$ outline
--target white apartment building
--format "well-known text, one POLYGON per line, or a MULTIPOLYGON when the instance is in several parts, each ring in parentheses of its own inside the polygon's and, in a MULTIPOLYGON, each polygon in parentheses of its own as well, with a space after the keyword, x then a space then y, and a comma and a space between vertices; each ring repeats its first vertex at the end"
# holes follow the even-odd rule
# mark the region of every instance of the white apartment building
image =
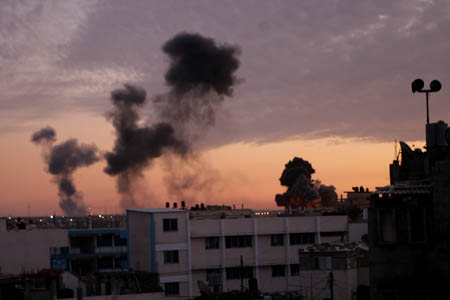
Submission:
MULTIPOLYGON (((209 285, 213 291, 225 291, 240 290, 241 256, 243 263, 244 278, 253 277, 257 279, 259 289, 263 292, 285 292, 299 289, 299 250, 317 244, 344 241, 348 239, 348 216, 334 215, 288 215, 280 211, 224 210, 192 210, 165 208, 152 209, 127 209, 128 259, 130 268, 142 271, 159 272, 160 281, 167 297, 182 298, 192 298, 200 294, 197 282, 201 281, 209 285)), ((357 280, 351 270, 344 269, 333 271, 335 277, 343 286, 357 280)), ((350 292, 343 296, 336 295, 335 299, 350 299, 350 292)), ((322 273, 327 276, 329 272, 324 268, 322 273)), ((246 278, 244 287, 248 289, 248 282, 246 278)))

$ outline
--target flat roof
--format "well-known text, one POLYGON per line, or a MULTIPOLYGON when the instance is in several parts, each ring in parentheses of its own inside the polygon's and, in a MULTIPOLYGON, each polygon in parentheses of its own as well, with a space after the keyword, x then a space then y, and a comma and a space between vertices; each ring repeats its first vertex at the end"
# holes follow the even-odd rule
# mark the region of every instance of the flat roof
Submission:
POLYGON ((184 209, 164 208, 133 208, 131 209, 127 209, 127 211, 141 212, 146 213, 168 213, 180 212, 184 212, 188 211, 184 209))

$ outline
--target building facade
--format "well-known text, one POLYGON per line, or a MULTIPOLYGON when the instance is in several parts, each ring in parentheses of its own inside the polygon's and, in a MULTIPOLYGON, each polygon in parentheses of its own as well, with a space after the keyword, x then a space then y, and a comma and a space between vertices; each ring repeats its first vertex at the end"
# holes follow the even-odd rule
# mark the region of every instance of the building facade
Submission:
POLYGON ((390 166, 390 175, 391 185, 384 187, 378 188, 372 197, 369 213, 370 271, 371 293, 371 299, 375 300, 396 299, 439 299, 448 298, 447 285, 450 279, 450 142, 445 140, 445 135, 450 138, 450 134, 446 124, 441 121, 427 125, 427 144, 425 153, 420 149, 411 149, 406 143, 400 142, 401 148, 401 160, 395 160, 390 166))
POLYGON ((299 263, 299 250, 315 244, 346 241, 348 237, 348 216, 297 215, 284 215, 284 212, 268 211, 234 210, 211 211, 207 209, 198 211, 166 208, 160 209, 127 209, 129 264, 132 269, 159 273, 161 284, 167 297, 188 297, 199 296, 198 281, 205 282, 214 293, 241 289, 241 274, 245 279, 243 288, 248 288, 248 278, 257 279, 259 289, 264 292, 285 292, 299 289, 299 279, 292 266, 299 263))

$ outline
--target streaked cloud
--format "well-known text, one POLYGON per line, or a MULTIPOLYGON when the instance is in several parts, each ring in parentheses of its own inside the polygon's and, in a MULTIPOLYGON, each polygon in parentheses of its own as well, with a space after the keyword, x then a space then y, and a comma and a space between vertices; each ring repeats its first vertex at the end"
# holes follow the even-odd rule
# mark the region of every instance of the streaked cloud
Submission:
MULTIPOLYGON (((101 114, 110 109, 109 92, 126 81, 143 85, 150 95, 165 91, 164 76, 168 61, 160 50, 162 44, 180 31, 197 32, 214 38, 219 42, 238 44, 242 48, 241 65, 238 75, 244 81, 236 88, 233 100, 225 104, 214 129, 206 136, 205 145, 213 146, 235 142, 268 142, 298 137, 312 139, 326 137, 341 137, 385 141, 422 138, 425 116, 423 95, 411 94, 409 84, 415 77, 422 77, 428 82, 437 77, 443 84, 443 90, 430 98, 431 120, 446 119, 450 110, 447 88, 450 82, 450 2, 442 1, 403 0, 399 1, 217 1, 47 1, 31 2, 5 1, 0 8, 0 133, 9 130, 22 130, 25 122, 50 122, 51 118, 72 109, 101 114)), ((147 112, 150 118, 152 109, 148 107, 147 112)))

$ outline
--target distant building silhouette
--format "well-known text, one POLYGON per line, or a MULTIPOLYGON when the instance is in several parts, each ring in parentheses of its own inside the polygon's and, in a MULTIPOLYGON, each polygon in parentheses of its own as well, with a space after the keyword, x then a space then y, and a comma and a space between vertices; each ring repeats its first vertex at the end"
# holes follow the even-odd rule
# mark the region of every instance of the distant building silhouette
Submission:
POLYGON ((449 131, 446 123, 440 121, 426 125, 426 151, 422 153, 421 149, 411 149, 405 142, 400 142, 401 148, 401 155, 390 166, 390 186, 378 188, 372 196, 369 212, 370 275, 371 300, 396 299, 448 299, 449 295, 448 289, 450 268, 450 146, 448 139, 449 131))

